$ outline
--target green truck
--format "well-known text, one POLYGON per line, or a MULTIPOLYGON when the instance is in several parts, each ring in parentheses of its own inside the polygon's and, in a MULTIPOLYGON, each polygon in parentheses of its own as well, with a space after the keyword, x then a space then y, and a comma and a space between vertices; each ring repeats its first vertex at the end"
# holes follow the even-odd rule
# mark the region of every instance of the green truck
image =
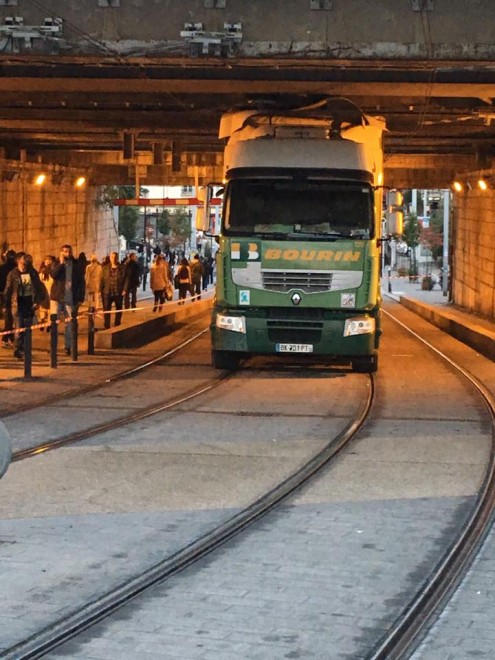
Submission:
POLYGON ((326 107, 281 113, 253 110, 228 113, 222 117, 219 136, 227 140, 224 154, 225 186, 217 262, 216 295, 211 326, 213 366, 223 369, 234 369, 243 358, 257 354, 322 356, 336 363, 350 365, 355 371, 372 372, 377 370, 377 352, 380 335, 380 282, 383 163, 382 135, 385 128, 383 119, 352 112, 346 117, 341 110, 333 113, 326 107))

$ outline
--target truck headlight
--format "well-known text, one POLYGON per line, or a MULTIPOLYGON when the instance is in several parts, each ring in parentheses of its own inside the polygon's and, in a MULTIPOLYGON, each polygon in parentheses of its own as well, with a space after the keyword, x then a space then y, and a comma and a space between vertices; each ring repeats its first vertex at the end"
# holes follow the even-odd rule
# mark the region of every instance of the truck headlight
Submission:
POLYGON ((244 316, 229 316, 221 314, 217 314, 216 319, 216 327, 226 330, 230 330, 234 332, 246 333, 246 325, 244 316))
POLYGON ((347 319, 345 323, 343 336, 346 337, 364 334, 370 334, 375 332, 375 319, 367 316, 361 317, 355 317, 351 319, 347 319))

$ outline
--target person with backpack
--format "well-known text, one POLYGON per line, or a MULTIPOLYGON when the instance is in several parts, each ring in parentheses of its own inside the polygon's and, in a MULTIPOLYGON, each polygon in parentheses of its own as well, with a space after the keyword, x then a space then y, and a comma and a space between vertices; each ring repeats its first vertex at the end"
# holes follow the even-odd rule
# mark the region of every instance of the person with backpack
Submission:
POLYGON ((191 292, 192 281, 191 274, 191 269, 188 260, 184 257, 180 261, 176 276, 178 286, 179 294, 179 305, 183 305, 188 291, 191 292))

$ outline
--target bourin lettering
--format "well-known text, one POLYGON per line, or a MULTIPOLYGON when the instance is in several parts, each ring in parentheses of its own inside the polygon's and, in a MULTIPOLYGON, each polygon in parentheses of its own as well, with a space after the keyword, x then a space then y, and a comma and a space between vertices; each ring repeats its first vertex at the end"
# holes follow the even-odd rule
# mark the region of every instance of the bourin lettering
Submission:
MULTIPOLYGON (((333 261, 356 262, 360 260, 362 252, 356 251, 312 250, 302 249, 304 250, 290 249, 283 250, 278 248, 268 248, 264 255, 264 260, 277 260, 294 261, 298 260, 305 261, 333 261)), ((249 259, 254 258, 250 256, 249 259)))

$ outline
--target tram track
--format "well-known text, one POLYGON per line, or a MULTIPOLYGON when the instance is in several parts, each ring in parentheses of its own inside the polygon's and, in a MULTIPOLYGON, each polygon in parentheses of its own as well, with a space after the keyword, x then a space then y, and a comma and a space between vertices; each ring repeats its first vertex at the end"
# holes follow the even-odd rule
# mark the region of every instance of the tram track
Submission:
POLYGON ((0 419, 8 418, 14 415, 31 411, 48 405, 52 406, 57 403, 95 392, 102 388, 130 377, 142 372, 151 367, 162 363, 171 357, 194 341, 208 332, 209 326, 207 326, 166 351, 139 364, 133 367, 83 386, 74 388, 57 394, 52 394, 42 398, 33 403, 17 404, 8 408, 0 409, 0 419))
POLYGON ((0 658, 7 660, 24 660, 41 657, 107 617, 153 586, 164 581, 200 560, 236 536, 266 515, 301 487, 315 477, 333 461, 344 447, 354 438, 366 420, 372 408, 374 397, 374 383, 373 376, 362 376, 370 383, 366 389, 366 396, 361 399, 359 405, 343 428, 300 467, 296 469, 289 475, 239 512, 201 536, 143 572, 128 579, 117 588, 110 591, 73 611, 62 619, 51 624, 23 641, 3 650, 0 654, 0 658))
MULTIPOLYGON (((492 446, 490 464, 468 521, 464 524, 457 537, 448 547, 420 591, 416 593, 392 626, 365 657, 371 659, 408 658, 424 638, 434 621, 457 587, 481 545, 494 516, 495 501, 494 450, 493 445, 495 422, 495 403, 493 395, 477 378, 387 312, 385 313, 459 372, 481 394, 489 412, 492 424, 492 446)), ((208 554, 269 512, 281 501, 310 479, 317 469, 314 465, 315 457, 306 463, 302 470, 311 465, 312 473, 298 483, 290 484, 298 471, 237 515, 161 562, 101 597, 97 598, 47 629, 4 651, 0 656, 9 660, 40 657, 102 620, 151 587, 165 580, 208 554), (292 489, 281 495, 277 502, 269 503, 279 487, 289 488, 292 484, 292 489), (231 523, 239 525, 230 529, 231 523)), ((325 464, 330 463, 334 454, 326 459, 325 464)), ((349 437, 335 452, 340 452, 349 437)), ((352 421, 341 434, 348 432, 352 421)), ((357 429, 361 428, 364 418, 357 429)))
POLYGON ((399 615, 393 624, 367 656, 367 660, 401 660, 410 657, 425 637, 429 630, 460 584, 481 547, 495 519, 495 396, 472 374, 410 328, 389 312, 383 311, 386 315, 445 361, 466 379, 479 394, 487 407, 492 422, 492 441, 490 455, 485 475, 474 504, 467 519, 454 540, 446 550, 421 588, 399 615))
MULTIPOLYGON (((109 421, 80 430, 25 448, 12 451, 11 463, 28 459, 58 448, 91 438, 103 433, 117 429, 133 423, 175 408, 212 390, 220 385, 233 372, 225 372, 215 375, 210 382, 203 383, 164 401, 147 406, 109 421)), ((207 330, 202 330, 163 354, 149 360, 144 363, 115 375, 93 386, 79 389, 62 398, 74 398, 100 389, 105 386, 133 376, 151 367, 162 363, 179 352, 204 335, 207 330)), ((42 404, 29 408, 29 410, 41 407, 42 404)))

